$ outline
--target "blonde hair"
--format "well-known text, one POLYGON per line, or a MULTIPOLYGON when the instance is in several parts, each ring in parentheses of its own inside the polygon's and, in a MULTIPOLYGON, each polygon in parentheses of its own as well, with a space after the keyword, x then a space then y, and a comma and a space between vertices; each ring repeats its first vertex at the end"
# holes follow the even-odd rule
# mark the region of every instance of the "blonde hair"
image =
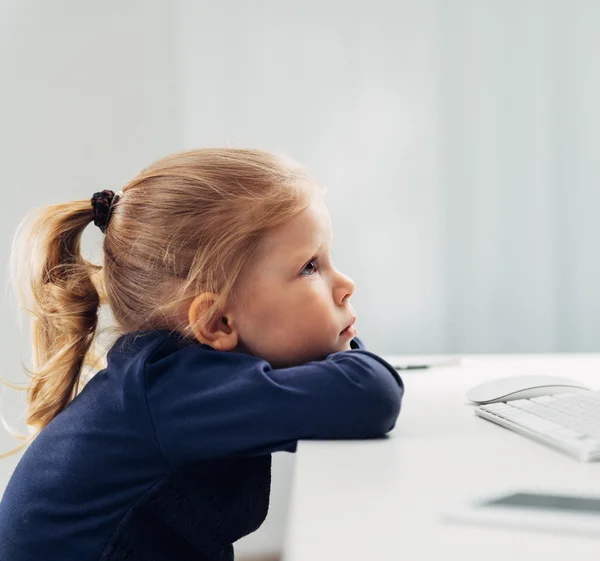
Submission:
POLYGON ((32 314, 32 341, 33 367, 28 388, 26 422, 35 437, 77 394, 82 366, 96 335, 100 303, 109 305, 118 333, 155 329, 168 329, 184 332, 191 327, 181 320, 183 306, 204 290, 219 295, 211 311, 215 313, 230 295, 242 270, 252 259, 265 233, 301 211, 308 204, 307 187, 314 184, 304 169, 291 160, 258 150, 228 149, 203 149, 171 155, 154 163, 123 187, 121 197, 114 206, 103 243, 103 265, 95 265, 80 254, 80 237, 93 218, 90 198, 34 209, 19 225, 13 242, 11 267, 13 283, 21 306, 32 314))

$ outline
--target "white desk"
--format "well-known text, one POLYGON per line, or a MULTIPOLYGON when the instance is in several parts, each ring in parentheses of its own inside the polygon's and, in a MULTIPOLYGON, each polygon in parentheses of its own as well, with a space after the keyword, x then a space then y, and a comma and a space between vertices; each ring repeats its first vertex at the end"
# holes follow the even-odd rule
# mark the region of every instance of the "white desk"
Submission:
POLYGON ((373 441, 300 442, 298 447, 290 513, 284 548, 284 561, 369 561, 393 559, 404 560, 518 561, 522 559, 551 561, 600 560, 600 536, 596 538, 470 525, 451 524, 440 519, 440 512, 446 505, 492 491, 519 488, 600 493, 600 463, 583 464, 559 452, 475 416, 465 397, 466 390, 485 380, 524 373, 551 373, 586 382, 593 388, 600 388, 600 354, 588 355, 482 356, 466 357, 461 366, 406 372, 402 375, 406 389, 402 410, 396 427, 387 438, 373 441))

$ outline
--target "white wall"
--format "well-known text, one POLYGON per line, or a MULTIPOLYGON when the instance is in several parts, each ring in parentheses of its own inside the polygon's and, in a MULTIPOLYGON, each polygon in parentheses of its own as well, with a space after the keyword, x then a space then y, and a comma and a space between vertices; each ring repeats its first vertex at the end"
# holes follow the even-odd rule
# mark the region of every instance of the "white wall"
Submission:
POLYGON ((600 6, 597 2, 552 0, 440 3, 440 134, 443 141, 441 166, 444 213, 441 244, 444 258, 445 348, 455 350, 514 352, 549 351, 597 351, 600 347, 600 294, 596 289, 600 266, 597 250, 600 240, 597 211, 600 195, 596 148, 600 139, 600 80, 598 24, 600 20, 600 6))

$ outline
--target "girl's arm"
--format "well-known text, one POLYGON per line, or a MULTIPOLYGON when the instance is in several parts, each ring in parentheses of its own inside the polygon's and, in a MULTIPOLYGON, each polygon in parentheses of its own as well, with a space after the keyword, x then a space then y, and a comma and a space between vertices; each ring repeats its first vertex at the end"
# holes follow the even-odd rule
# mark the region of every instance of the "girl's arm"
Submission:
POLYGON ((399 413, 404 389, 402 381, 395 370, 379 356, 358 348, 330 355, 326 359, 288 368, 274 369, 264 360, 241 353, 215 351, 209 347, 199 344, 172 352, 158 350, 147 360, 145 375, 148 404, 159 446, 173 466, 224 456, 265 454, 280 450, 294 451, 298 439, 358 439, 382 436, 393 428, 399 413))

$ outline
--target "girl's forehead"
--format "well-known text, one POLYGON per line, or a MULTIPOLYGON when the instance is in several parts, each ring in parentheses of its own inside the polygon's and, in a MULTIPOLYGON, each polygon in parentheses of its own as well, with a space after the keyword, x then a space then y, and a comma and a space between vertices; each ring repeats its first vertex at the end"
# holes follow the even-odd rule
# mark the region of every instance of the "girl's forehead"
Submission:
POLYGON ((298 214, 276 228, 273 233, 276 234, 273 239, 281 243, 294 242, 298 243, 306 241, 311 241, 317 238, 328 237, 331 229, 331 223, 328 209, 323 200, 317 199, 312 201, 305 209, 298 214))
POLYGON ((319 247, 329 243, 331 236, 331 221, 328 209, 322 197, 312 199, 309 205, 301 212, 284 223, 278 226, 266 234, 261 245, 260 256, 265 257, 271 257, 275 258, 285 256, 294 257, 293 253, 315 250, 319 247))

